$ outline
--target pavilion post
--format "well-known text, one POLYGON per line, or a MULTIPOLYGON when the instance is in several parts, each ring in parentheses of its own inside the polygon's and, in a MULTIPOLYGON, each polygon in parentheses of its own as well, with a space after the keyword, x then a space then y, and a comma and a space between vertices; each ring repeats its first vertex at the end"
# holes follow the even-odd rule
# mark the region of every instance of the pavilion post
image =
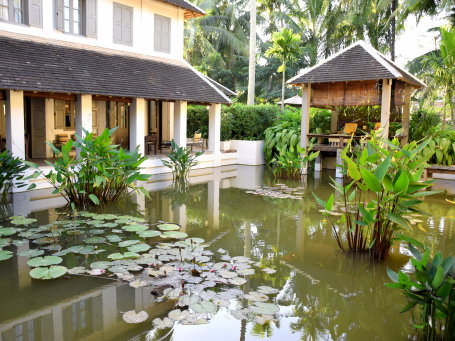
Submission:
POLYGON ((6 149, 8 149, 14 157, 18 157, 24 159, 27 157, 26 152, 25 129, 24 108, 24 96, 23 91, 17 90, 6 90, 6 117, 5 121, 6 129, 6 149))
POLYGON ((130 146, 130 150, 135 150, 137 147, 140 154, 143 155, 145 154, 145 149, 144 126, 146 125, 147 101, 143 98, 134 98, 131 106, 129 122, 130 146))
POLYGON ((330 132, 332 133, 336 133, 338 130, 338 116, 339 118, 338 112, 338 108, 336 107, 333 108, 331 115, 331 119, 330 132))
MULTIPOLYGON (((302 104, 301 129, 300 146, 305 149, 307 149, 308 145, 309 121, 310 112, 311 90, 311 85, 309 84, 305 85, 305 83, 302 87, 302 104)), ((303 163, 301 170, 302 175, 307 175, 307 169, 308 165, 303 163)))
POLYGON ((390 119, 391 101, 391 97, 392 79, 383 79, 382 83, 382 87, 381 110, 381 121, 382 137, 386 139, 389 137, 389 125, 390 119))
POLYGON ((187 123, 187 102, 179 100, 174 103, 174 134, 173 138, 178 147, 186 147, 187 123))
POLYGON ((403 146, 407 144, 409 140, 409 136, 410 114, 410 109, 411 99, 412 87, 408 86, 405 86, 404 91, 404 101, 402 117, 402 134, 403 136, 401 140, 401 145, 403 146))

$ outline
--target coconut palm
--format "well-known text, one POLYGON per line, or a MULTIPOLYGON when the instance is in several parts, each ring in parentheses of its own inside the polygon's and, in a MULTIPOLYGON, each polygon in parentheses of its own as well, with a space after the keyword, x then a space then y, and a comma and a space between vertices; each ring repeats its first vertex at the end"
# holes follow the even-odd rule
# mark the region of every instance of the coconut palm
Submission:
POLYGON ((265 55, 268 57, 274 57, 279 59, 282 63, 277 71, 282 73, 282 81, 281 104, 281 109, 284 110, 285 80, 286 82, 285 76, 286 68, 287 64, 292 62, 298 58, 302 52, 301 37, 290 29, 284 29, 279 32, 275 32, 272 37, 272 46, 266 51, 265 55))

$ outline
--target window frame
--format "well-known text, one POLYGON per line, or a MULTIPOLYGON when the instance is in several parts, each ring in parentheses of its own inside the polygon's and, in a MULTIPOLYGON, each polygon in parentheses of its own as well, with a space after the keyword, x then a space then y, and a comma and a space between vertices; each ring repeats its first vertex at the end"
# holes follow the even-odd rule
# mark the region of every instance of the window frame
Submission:
MULTIPOLYGON (((133 46, 134 36, 134 7, 133 7, 119 3, 114 1, 113 4, 113 32, 112 30, 113 36, 112 35, 113 41, 113 43, 118 44, 129 46, 133 46), (116 7, 120 8, 122 10, 122 14, 124 9, 130 10, 131 14, 131 22, 130 26, 131 32, 131 37, 130 41, 127 41, 123 40, 123 36, 122 35, 122 39, 117 39, 115 33, 115 24, 116 26, 115 17, 115 13, 116 7)), ((123 23, 122 21, 122 25, 124 25, 123 23)))
POLYGON ((154 40, 154 51, 157 52, 170 54, 171 52, 171 45, 172 25, 172 19, 169 17, 155 13, 154 16, 154 36, 153 34, 154 40), (168 22, 169 27, 168 31, 168 49, 161 48, 163 47, 157 48, 156 40, 157 38, 158 33, 160 37, 161 40, 163 36, 163 32, 157 32, 156 29, 156 24, 157 18, 161 19, 163 23, 163 19, 168 22))
POLYGON ((83 36, 83 29, 84 11, 85 5, 82 0, 67 0, 69 5, 70 6, 66 6, 65 3, 66 0, 63 0, 63 32, 67 34, 71 34, 79 36, 83 36), (79 17, 77 22, 78 26, 78 33, 74 33, 74 25, 76 22, 74 19, 74 11, 77 10, 79 17), (67 19, 65 15, 65 8, 69 8, 69 18, 67 19), (69 31, 66 30, 65 23, 68 22, 69 27, 69 31), (74 7, 74 3, 78 2, 78 8, 76 9, 74 7))
POLYGON ((19 0, 21 6, 20 10, 21 16, 21 21, 19 22, 18 23, 15 19, 15 13, 14 0, 6 0, 7 4, 6 5, 2 4, 0 4, 0 9, 2 9, 6 8, 8 13, 8 19, 6 19, 0 18, 0 22, 4 22, 9 23, 21 25, 27 25, 27 8, 28 0, 19 0))

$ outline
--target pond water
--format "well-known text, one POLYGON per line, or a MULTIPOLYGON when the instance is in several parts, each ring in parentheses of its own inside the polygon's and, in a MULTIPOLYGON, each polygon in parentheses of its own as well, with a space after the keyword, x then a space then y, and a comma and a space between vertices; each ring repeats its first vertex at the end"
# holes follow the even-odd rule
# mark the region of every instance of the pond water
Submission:
MULTIPOLYGON (((274 320, 262 324, 235 318, 231 312, 248 304, 239 297, 231 300, 229 307, 221 307, 209 315, 208 324, 194 325, 175 324, 171 329, 154 330, 152 319, 165 317, 175 307, 175 300, 157 301, 157 294, 149 287, 132 288, 124 281, 110 279, 105 276, 68 275, 54 280, 44 281, 30 279, 27 257, 15 257, 0 262, 0 340, 43 340, 218 340, 404 340, 410 338, 409 315, 398 313, 406 302, 398 291, 386 288, 383 283, 388 282, 386 268, 410 270, 406 245, 395 245, 388 260, 380 264, 373 263, 364 257, 346 255, 338 250, 329 225, 319 211, 311 194, 313 191, 325 199, 331 191, 329 180, 330 172, 324 172, 317 178, 310 176, 306 184, 290 181, 276 181, 259 167, 238 167, 229 169, 219 168, 212 174, 201 174, 184 195, 171 189, 151 190, 151 200, 135 196, 100 212, 143 217, 149 224, 161 221, 177 223, 191 237, 203 238, 208 244, 207 249, 215 253, 221 248, 231 256, 245 256, 260 264, 253 275, 247 276, 248 282, 239 287, 243 292, 255 291, 260 285, 279 289, 278 295, 270 295, 270 300, 281 308, 274 320), (262 196, 251 193, 257 186, 274 186, 277 182, 295 189, 294 194, 302 199, 291 199, 262 196), (128 310, 146 311, 150 318, 141 324, 126 324, 121 315, 128 310), (274 273, 263 272, 263 268, 274 269, 274 273)), ((446 202, 454 196, 441 194, 426 199, 421 208, 433 214, 415 225, 414 237, 429 246, 433 251, 440 250, 446 255, 455 253, 455 205, 446 202)), ((58 199, 51 198, 47 209, 30 212, 29 216, 38 220, 33 226, 51 223, 62 218, 65 211, 58 199)), ((68 267, 85 266, 95 260, 104 260, 109 252, 96 255, 65 255, 63 264, 68 267)), ((37 247, 33 242, 26 242, 7 248, 16 253, 37 247)), ((81 240, 67 238, 64 247, 85 242, 81 240)), ((33 201, 19 201, 13 211, 17 214, 17 205, 34 205, 33 201)), ((166 187, 168 182, 163 181, 161 185, 152 184, 155 188, 166 187)), ((158 242, 153 239, 148 241, 153 246, 158 242)), ((94 246, 115 250, 100 244, 94 246)), ((222 285, 213 290, 222 290, 222 285)))

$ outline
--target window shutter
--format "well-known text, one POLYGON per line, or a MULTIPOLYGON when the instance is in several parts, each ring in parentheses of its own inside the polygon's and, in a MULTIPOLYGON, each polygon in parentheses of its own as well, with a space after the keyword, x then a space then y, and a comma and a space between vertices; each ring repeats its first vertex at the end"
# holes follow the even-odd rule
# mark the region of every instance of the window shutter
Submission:
POLYGON ((64 125, 65 107, 65 101, 61 100, 55 100, 54 105, 54 115, 55 129, 64 129, 64 125))
POLYGON ((28 3, 28 23, 30 26, 41 27, 43 26, 42 19, 42 0, 29 0, 28 3))
POLYGON ((64 31, 64 11, 63 0, 55 0, 56 16, 55 20, 56 24, 56 29, 60 31, 64 31))
POLYGON ((133 9, 124 7, 122 10, 122 40, 124 43, 131 44, 132 42, 132 31, 133 13, 133 9))
POLYGON ((113 31, 114 37, 114 42, 122 42, 122 9, 119 5, 115 4, 114 5, 114 33, 113 31))
POLYGON ((161 31, 162 21, 162 17, 160 16, 155 15, 154 20, 154 50, 157 51, 161 51, 161 31))
POLYGON ((170 18, 164 17, 156 14, 154 17, 155 22, 154 25, 154 47, 155 51, 170 53, 170 32, 171 28, 170 26, 171 22, 170 18))
POLYGON ((97 0, 86 0, 85 21, 85 32, 86 36, 91 37, 95 37, 96 39, 97 33, 97 0))

